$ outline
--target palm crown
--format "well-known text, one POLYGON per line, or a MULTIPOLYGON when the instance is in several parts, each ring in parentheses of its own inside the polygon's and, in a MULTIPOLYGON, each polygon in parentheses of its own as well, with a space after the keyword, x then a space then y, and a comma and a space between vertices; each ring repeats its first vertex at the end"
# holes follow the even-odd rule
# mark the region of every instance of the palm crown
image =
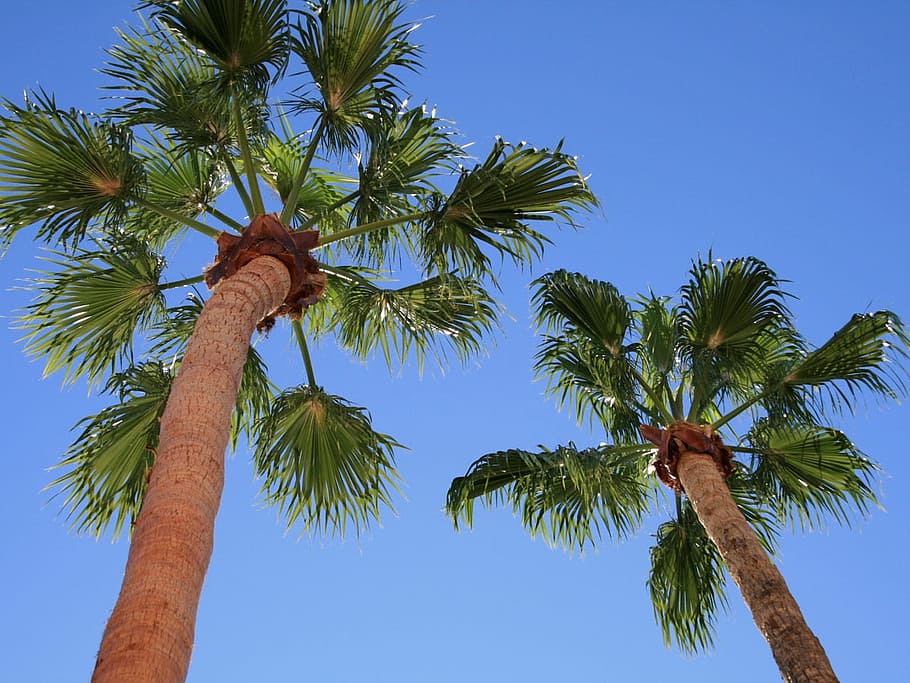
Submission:
POLYGON ((654 471, 676 490, 674 512, 658 529, 651 549, 650 594, 666 640, 692 652, 711 645, 718 610, 724 605, 724 562, 671 473, 654 463, 655 447, 638 439, 641 425, 702 424, 720 432, 736 459, 728 484, 734 500, 764 546, 773 552, 781 526, 814 527, 828 518, 848 523, 851 510, 864 512, 877 501, 869 482, 877 467, 843 433, 830 425, 830 416, 853 406, 862 392, 893 400, 903 391, 908 334, 898 317, 889 311, 855 315, 823 345, 814 348, 796 331, 781 282, 767 264, 750 257, 719 263, 709 259, 696 261, 677 299, 650 294, 627 299, 611 284, 561 270, 536 280, 533 301, 542 336, 534 367, 560 405, 572 406, 578 419, 602 424, 610 441, 584 450, 571 445, 531 452, 517 449, 488 454, 475 462, 464 476, 453 480, 446 505, 456 524, 472 524, 474 499, 511 504, 532 533, 581 551, 604 533, 621 537, 638 530, 661 490, 654 471))
POLYGON ((377 515, 395 487, 394 438, 374 430, 367 410, 318 386, 306 341, 326 334, 359 358, 381 353, 391 367, 412 355, 419 361, 475 354, 495 325, 499 309, 489 290, 497 257, 527 263, 538 257, 548 238, 531 225, 554 220, 571 223, 574 213, 596 203, 571 157, 558 149, 540 149, 498 141, 480 162, 469 160, 448 123, 423 107, 406 107, 401 78, 420 66, 420 53, 398 2, 342 0, 291 7, 283 0, 152 0, 141 4, 138 25, 122 30, 103 70, 113 107, 95 114, 61 107, 43 90, 29 94, 24 104, 8 102, 0 126, 0 241, 7 246, 19 231, 32 225, 51 248, 47 268, 30 282, 37 296, 21 317, 28 354, 44 358, 46 373, 63 372, 66 382, 84 381, 114 397, 113 405, 84 420, 56 481, 77 529, 97 534, 110 525, 116 535, 135 517, 142 502, 170 384, 203 303, 197 290, 181 301, 173 293, 204 278, 170 279, 165 257, 186 231, 243 233, 250 218, 273 210, 295 233, 318 227, 320 244, 312 251, 327 281, 324 299, 306 310, 291 311, 306 378, 299 386, 276 392, 261 356, 251 347, 234 412, 232 440, 250 436, 264 497, 282 510, 289 525, 340 531, 349 523, 358 529, 377 515), (407 261, 416 281, 390 287, 388 272, 407 261))

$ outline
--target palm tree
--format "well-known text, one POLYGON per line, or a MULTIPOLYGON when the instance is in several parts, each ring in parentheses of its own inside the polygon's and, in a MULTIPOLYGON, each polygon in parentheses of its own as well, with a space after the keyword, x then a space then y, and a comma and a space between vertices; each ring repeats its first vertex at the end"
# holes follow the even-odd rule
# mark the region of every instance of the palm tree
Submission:
POLYGON ((474 500, 511 504, 531 533, 580 551, 606 534, 621 537, 637 531, 665 488, 672 490, 673 516, 658 527, 651 553, 650 595, 665 640, 691 652, 711 646, 718 609, 724 605, 724 566, 736 582, 786 681, 803 682, 836 681, 830 663, 770 557, 781 525, 815 527, 828 518, 845 523, 852 509, 864 512, 877 501, 869 482, 877 467, 840 431, 830 425, 830 416, 852 406, 863 392, 893 400, 904 388, 904 367, 910 336, 896 315, 888 311, 855 315, 823 345, 813 348, 795 329, 780 280, 766 264, 752 257, 720 262, 696 260, 677 300, 652 294, 627 299, 611 284, 560 270, 536 279, 533 303, 543 335, 534 367, 561 405, 572 405, 578 419, 601 423, 611 443, 580 450, 572 444, 533 452, 515 449, 484 455, 450 486, 446 507, 456 524, 472 524, 474 500))
POLYGON ((447 123, 425 108, 403 105, 401 76, 420 67, 420 54, 398 0, 335 0, 292 7, 284 0, 151 0, 141 5, 136 26, 121 30, 103 70, 114 107, 95 114, 61 107, 45 91, 31 92, 22 106, 8 101, 0 125, 0 247, 30 226, 50 247, 49 266, 32 280, 36 297, 21 318, 28 353, 45 359, 45 373, 62 372, 66 383, 81 381, 112 396, 113 404, 83 421, 55 482, 76 530, 97 534, 129 528, 133 537, 121 592, 103 636, 94 681, 182 681, 187 675, 200 591, 211 555, 213 528, 223 486, 225 449, 248 437, 265 500, 279 507, 288 524, 323 533, 365 528, 390 502, 397 485, 394 438, 374 430, 368 411, 318 385, 308 343, 324 335, 361 358, 381 353, 389 364, 474 355, 497 324, 499 308, 489 291, 498 260, 533 263, 550 240, 532 225, 547 221, 567 222, 596 203, 570 155, 497 140, 486 157, 472 163, 447 123), (278 393, 250 341, 256 328, 266 333, 285 315, 300 351, 305 381, 278 393), (173 278, 164 257, 182 245, 188 230, 218 241, 215 263, 197 277, 173 278), (173 297, 204 279, 214 294, 173 297), (403 267, 414 283, 389 286, 389 272, 403 267))

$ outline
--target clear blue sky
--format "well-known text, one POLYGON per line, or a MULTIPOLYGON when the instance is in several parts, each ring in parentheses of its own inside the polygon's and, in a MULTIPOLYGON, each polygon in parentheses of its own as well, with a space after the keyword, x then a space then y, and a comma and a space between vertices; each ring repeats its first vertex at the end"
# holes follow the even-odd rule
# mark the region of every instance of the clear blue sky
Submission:
MULTIPOLYGON (((398 455, 408 497, 363 539, 298 539, 285 533, 273 510, 259 508, 247 452, 230 459, 213 560, 202 600, 189 681, 450 682, 460 681, 653 680, 755 683, 778 680, 773 660, 734 588, 713 652, 693 659, 663 647, 645 589, 650 536, 662 518, 655 517, 635 539, 577 558, 531 539, 508 510, 483 512, 472 531, 456 534, 441 510, 449 481, 483 453, 503 448, 600 441, 547 401, 529 371, 535 342, 528 315, 527 284, 534 275, 561 266, 614 282, 623 291, 675 292, 695 255, 712 249, 717 257, 759 256, 790 281, 799 325, 809 338, 820 343, 853 313, 887 307, 910 319, 907 274, 910 209, 910 5, 904 2, 639 2, 415 0, 409 15, 429 18, 415 36, 426 46, 426 70, 407 82, 414 98, 435 106, 485 153, 495 135, 549 146, 564 137, 605 207, 581 232, 561 231, 541 268, 517 275, 504 268, 504 299, 513 317, 487 359, 419 377, 411 365, 392 377, 381 362, 359 365, 325 344, 316 351, 317 374, 326 388, 372 410, 375 426, 411 447, 398 455)), ((14 288, 39 251, 24 233, 0 265, 3 467, 0 489, 1 540, 0 681, 88 681, 100 635, 120 585, 127 545, 72 536, 43 488, 54 476, 46 470, 70 444, 77 419, 105 405, 79 386, 61 391, 59 377, 41 380, 41 366, 24 358, 11 323, 28 296, 14 288)), ((886 508, 848 529, 784 537, 780 567, 843 681, 910 681, 907 650, 910 585, 904 575, 910 511, 910 462, 904 440, 909 408, 869 405, 841 423, 857 444, 885 467, 880 493, 886 508)), ((18 100, 23 89, 38 84, 56 93, 60 105, 94 108, 104 48, 114 42, 112 27, 129 19, 131 2, 7 2, 1 27, 0 95, 18 100)), ((279 328, 261 347, 283 386, 302 382, 302 368, 279 328)))

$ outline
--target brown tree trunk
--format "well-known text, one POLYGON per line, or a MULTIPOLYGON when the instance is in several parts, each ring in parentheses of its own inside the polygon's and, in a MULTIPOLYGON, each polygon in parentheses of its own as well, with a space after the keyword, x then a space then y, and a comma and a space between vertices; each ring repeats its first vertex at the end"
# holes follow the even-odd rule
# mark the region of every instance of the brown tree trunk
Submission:
POLYGON ((806 623, 782 576, 765 551, 735 503, 717 465, 709 455, 682 450, 676 468, 677 475, 700 521, 722 556, 731 575, 738 586, 760 631, 768 642, 784 680, 790 683, 837 683, 837 678, 819 641, 806 623))
POLYGON ((223 488, 225 452, 230 434, 230 422, 251 337, 257 323, 281 304, 291 287, 288 269, 277 259, 260 256, 218 285, 201 313, 174 382, 161 421, 159 447, 145 499, 134 530, 121 591, 102 638, 92 681, 99 683, 179 683, 186 679, 192 650, 198 601, 212 552, 215 520, 223 488))

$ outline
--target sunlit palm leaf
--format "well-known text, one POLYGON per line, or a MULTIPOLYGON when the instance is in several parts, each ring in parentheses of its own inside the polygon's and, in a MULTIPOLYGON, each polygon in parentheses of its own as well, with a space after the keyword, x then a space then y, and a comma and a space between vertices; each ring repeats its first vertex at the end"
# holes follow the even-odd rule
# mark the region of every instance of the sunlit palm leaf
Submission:
POLYGON ((341 397, 328 394, 316 387, 300 386, 283 392, 257 427, 257 443, 254 458, 257 474, 263 479, 262 493, 267 503, 278 506, 289 528, 300 522, 305 531, 343 533, 350 524, 358 533, 379 517, 381 506, 391 507, 390 493, 397 488, 398 476, 394 468, 393 450, 401 446, 392 437, 373 431, 369 414, 362 408, 354 406, 341 397))
POLYGON ((25 330, 26 353, 45 359, 45 375, 63 370, 68 383, 84 376, 92 384, 97 383, 121 361, 130 363, 134 334, 149 329, 164 314, 164 299, 157 285, 164 266, 163 260, 139 243, 126 242, 121 245, 98 244, 99 251, 76 250, 72 255, 56 252, 46 260, 56 269, 42 272, 29 281, 29 288, 37 291, 36 299, 25 308, 18 325, 25 330))
POLYGON ((605 534, 623 538, 637 530, 648 505, 648 490, 642 476, 646 460, 641 456, 651 448, 638 445, 591 448, 580 451, 571 444, 553 451, 546 449, 534 453, 515 449, 488 454, 472 464, 465 476, 454 479, 447 495, 447 511, 457 526, 463 521, 468 527, 472 526, 474 501, 479 498, 489 506, 509 503, 533 536, 539 535, 550 544, 560 544, 570 550, 582 551, 605 534))
POLYGON ((781 520, 809 528, 823 527, 827 518, 849 525, 852 512, 867 513, 870 506, 878 504, 875 494, 869 484, 878 467, 855 447, 843 432, 826 427, 809 424, 788 424, 772 425, 764 422, 756 425, 748 437, 757 451, 754 455, 757 461, 753 475, 755 489, 762 492, 767 502, 781 520))
POLYGON ((874 313, 855 315, 823 345, 801 358, 783 379, 785 385, 818 387, 828 392, 833 408, 852 406, 861 391, 866 390, 879 397, 896 398, 907 390, 902 377, 904 370, 900 365, 906 361, 910 342, 906 329, 899 318, 891 311, 879 311, 874 313))
POLYGON ((370 128, 380 112, 397 110, 399 103, 397 69, 417 69, 418 46, 408 42, 409 33, 416 27, 399 23, 404 8, 395 0, 334 0, 313 5, 314 9, 306 13, 305 24, 298 26, 297 35, 293 41, 293 49, 304 62, 317 92, 316 97, 304 96, 297 100, 298 108, 318 111, 325 133, 325 140, 329 148, 335 150, 354 150, 365 128, 370 128))
POLYGON ((712 647, 718 611, 725 610, 727 605, 724 590, 725 579, 722 559, 718 551, 707 535, 688 502, 683 502, 680 516, 659 526, 656 536, 656 543, 651 549, 651 569, 648 584, 655 615, 661 627, 665 644, 669 647, 674 641, 683 651, 692 653, 712 647))
POLYGON ((491 250, 501 257, 510 257, 517 265, 526 265, 539 258, 549 238, 528 226, 530 222, 560 220, 574 226, 574 212, 592 208, 596 202, 573 158, 561 152, 559 145, 555 150, 532 148, 522 144, 514 146, 498 139, 487 159, 470 170, 462 173, 449 197, 439 202, 426 221, 420 244, 420 253, 428 268, 455 269, 467 273, 490 273, 491 261, 485 250, 491 250))
POLYGON ((159 423, 170 390, 172 374, 159 363, 147 363, 112 376, 105 391, 118 396, 119 402, 82 421, 76 426, 83 429, 58 466, 68 470, 48 486, 64 496, 63 509, 75 530, 99 537, 109 527, 114 538, 118 537, 126 524, 134 522, 141 506, 158 443, 159 423))
POLYGON ((236 136, 232 119, 231 104, 224 87, 216 81, 216 69, 205 57, 168 31, 154 25, 117 31, 121 43, 107 51, 110 58, 102 73, 113 78, 115 83, 104 88, 116 93, 116 97, 124 102, 114 113, 131 124, 145 124, 171 131, 183 146, 192 148, 223 147, 232 143, 236 136))
MULTIPOLYGON (((210 156, 195 150, 180 148, 161 140, 139 146, 147 174, 147 189, 145 198, 148 203, 185 217, 198 218, 230 184, 223 165, 210 156)), ((140 207, 132 212, 125 223, 128 234, 140 236, 159 248, 186 228, 181 222, 163 216, 157 212, 140 207)))
POLYGON ((21 227, 38 224, 38 236, 48 241, 57 240, 65 244, 75 244, 94 223, 109 229, 119 224, 129 203, 142 193, 144 174, 141 165, 131 152, 132 138, 128 130, 77 111, 61 111, 50 96, 38 92, 23 108, 5 101, 8 115, 0 118, 0 193, 3 197, 0 210, 0 246, 6 246, 21 227))
POLYGON ((412 351, 414 355, 420 369, 429 354, 441 363, 449 349, 460 359, 464 360, 482 349, 483 338, 495 327, 498 309, 494 301, 477 280, 449 275, 435 277, 397 289, 382 288, 364 278, 352 280, 345 285, 340 282, 333 326, 340 344, 364 359, 379 349, 390 368, 403 364, 412 351))
POLYGON ((176 2, 169 0, 150 0, 144 4, 153 8, 152 16, 211 59, 228 80, 247 79, 262 85, 270 78, 270 67, 273 75, 280 75, 286 67, 290 42, 290 27, 286 0, 180 0, 176 2))

